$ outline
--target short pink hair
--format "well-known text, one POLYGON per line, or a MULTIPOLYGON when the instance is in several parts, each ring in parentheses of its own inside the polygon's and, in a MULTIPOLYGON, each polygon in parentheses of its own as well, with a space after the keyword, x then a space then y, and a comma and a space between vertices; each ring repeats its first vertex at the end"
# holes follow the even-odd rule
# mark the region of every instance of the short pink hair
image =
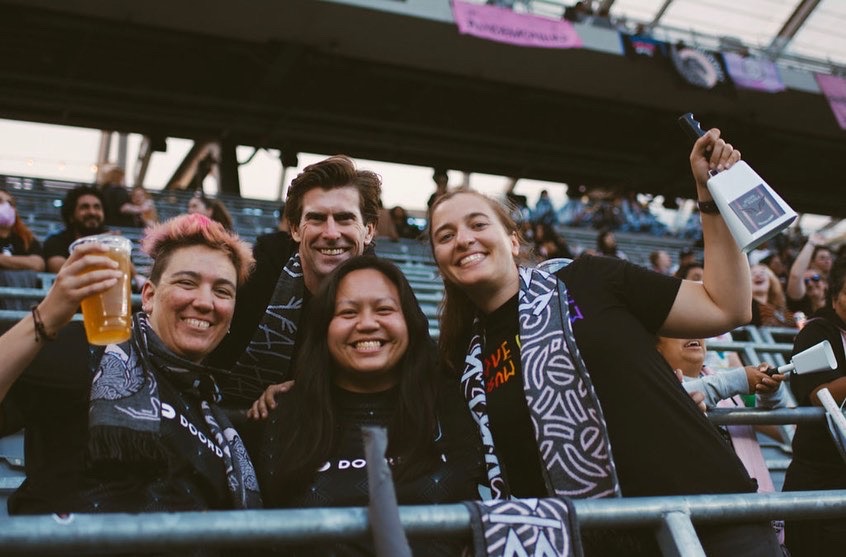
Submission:
POLYGON ((239 287, 245 282, 251 273, 255 263, 250 245, 239 239, 238 235, 228 231, 220 224, 201 214, 184 214, 149 227, 142 242, 142 250, 154 260, 149 277, 153 284, 157 284, 173 253, 180 248, 199 245, 223 252, 232 262, 235 268, 239 287))

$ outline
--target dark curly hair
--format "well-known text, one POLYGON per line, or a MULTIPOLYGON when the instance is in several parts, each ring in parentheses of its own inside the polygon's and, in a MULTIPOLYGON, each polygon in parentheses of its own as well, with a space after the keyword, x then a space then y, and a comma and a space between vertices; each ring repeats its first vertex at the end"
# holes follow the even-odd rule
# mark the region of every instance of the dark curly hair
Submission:
POLYGON ((71 227, 76 206, 79 199, 84 196, 89 195, 97 197, 102 205, 104 202, 102 193, 100 189, 96 187, 85 185, 74 187, 66 194, 61 207, 61 215, 63 220, 67 227, 71 227))

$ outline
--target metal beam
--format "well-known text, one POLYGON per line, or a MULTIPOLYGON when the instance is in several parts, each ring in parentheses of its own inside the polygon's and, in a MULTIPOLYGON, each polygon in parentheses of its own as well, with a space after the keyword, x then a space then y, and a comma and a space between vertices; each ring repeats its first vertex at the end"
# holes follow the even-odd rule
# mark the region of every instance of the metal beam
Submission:
POLYGON ((780 30, 773 39, 767 50, 767 52, 771 59, 777 59, 802 26, 813 11, 819 4, 821 0, 801 0, 780 30))
POLYGON ((665 0, 661 6, 656 13, 649 25, 650 28, 657 26, 660 20, 665 14, 670 5, 672 4, 673 0, 665 0))

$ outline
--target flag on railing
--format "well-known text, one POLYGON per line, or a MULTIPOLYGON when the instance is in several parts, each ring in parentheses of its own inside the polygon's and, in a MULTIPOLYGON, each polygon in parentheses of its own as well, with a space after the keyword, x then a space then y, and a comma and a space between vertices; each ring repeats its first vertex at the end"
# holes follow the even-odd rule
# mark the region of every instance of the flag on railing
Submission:
POLYGON ((582 47, 582 41, 570 21, 553 19, 529 14, 516 13, 509 9, 454 0, 452 4, 453 16, 461 34, 466 34, 493 41, 522 46, 563 49, 582 47))
POLYGON ((816 79, 819 86, 823 93, 826 97, 837 122, 841 129, 846 129, 846 79, 838 76, 820 74, 816 74, 816 79))
POLYGON ((659 40, 652 37, 640 35, 630 35, 621 33, 620 36, 625 54, 630 57, 663 58, 668 56, 669 44, 664 41, 659 40))

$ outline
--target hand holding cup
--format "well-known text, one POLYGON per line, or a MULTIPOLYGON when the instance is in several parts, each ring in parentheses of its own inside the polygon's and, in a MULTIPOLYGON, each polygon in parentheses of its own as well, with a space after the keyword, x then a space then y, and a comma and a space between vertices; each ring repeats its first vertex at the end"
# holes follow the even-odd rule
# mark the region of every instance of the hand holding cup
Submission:
POLYGON ((122 276, 118 263, 105 255, 106 248, 94 243, 89 243, 72 252, 58 273, 52 287, 44 298, 38 305, 39 313, 43 320, 47 331, 54 333, 68 323, 79 308, 81 301, 88 296, 95 295, 115 286, 122 276), (89 271, 93 267, 98 270, 89 271))
POLYGON ((100 253, 97 262, 89 258, 94 256, 88 251, 81 252, 86 254, 79 260, 86 265, 77 272, 102 277, 99 273, 105 270, 112 272, 116 269, 121 273, 109 277, 118 279, 110 286, 86 295, 82 298, 81 303, 86 334, 89 343, 96 345, 104 345, 123 342, 129 339, 131 332, 131 298, 130 269, 131 241, 121 236, 105 234, 84 237, 77 240, 70 246, 71 255, 85 247, 92 245, 99 245, 100 253), (110 262, 105 263, 104 258, 110 262))

